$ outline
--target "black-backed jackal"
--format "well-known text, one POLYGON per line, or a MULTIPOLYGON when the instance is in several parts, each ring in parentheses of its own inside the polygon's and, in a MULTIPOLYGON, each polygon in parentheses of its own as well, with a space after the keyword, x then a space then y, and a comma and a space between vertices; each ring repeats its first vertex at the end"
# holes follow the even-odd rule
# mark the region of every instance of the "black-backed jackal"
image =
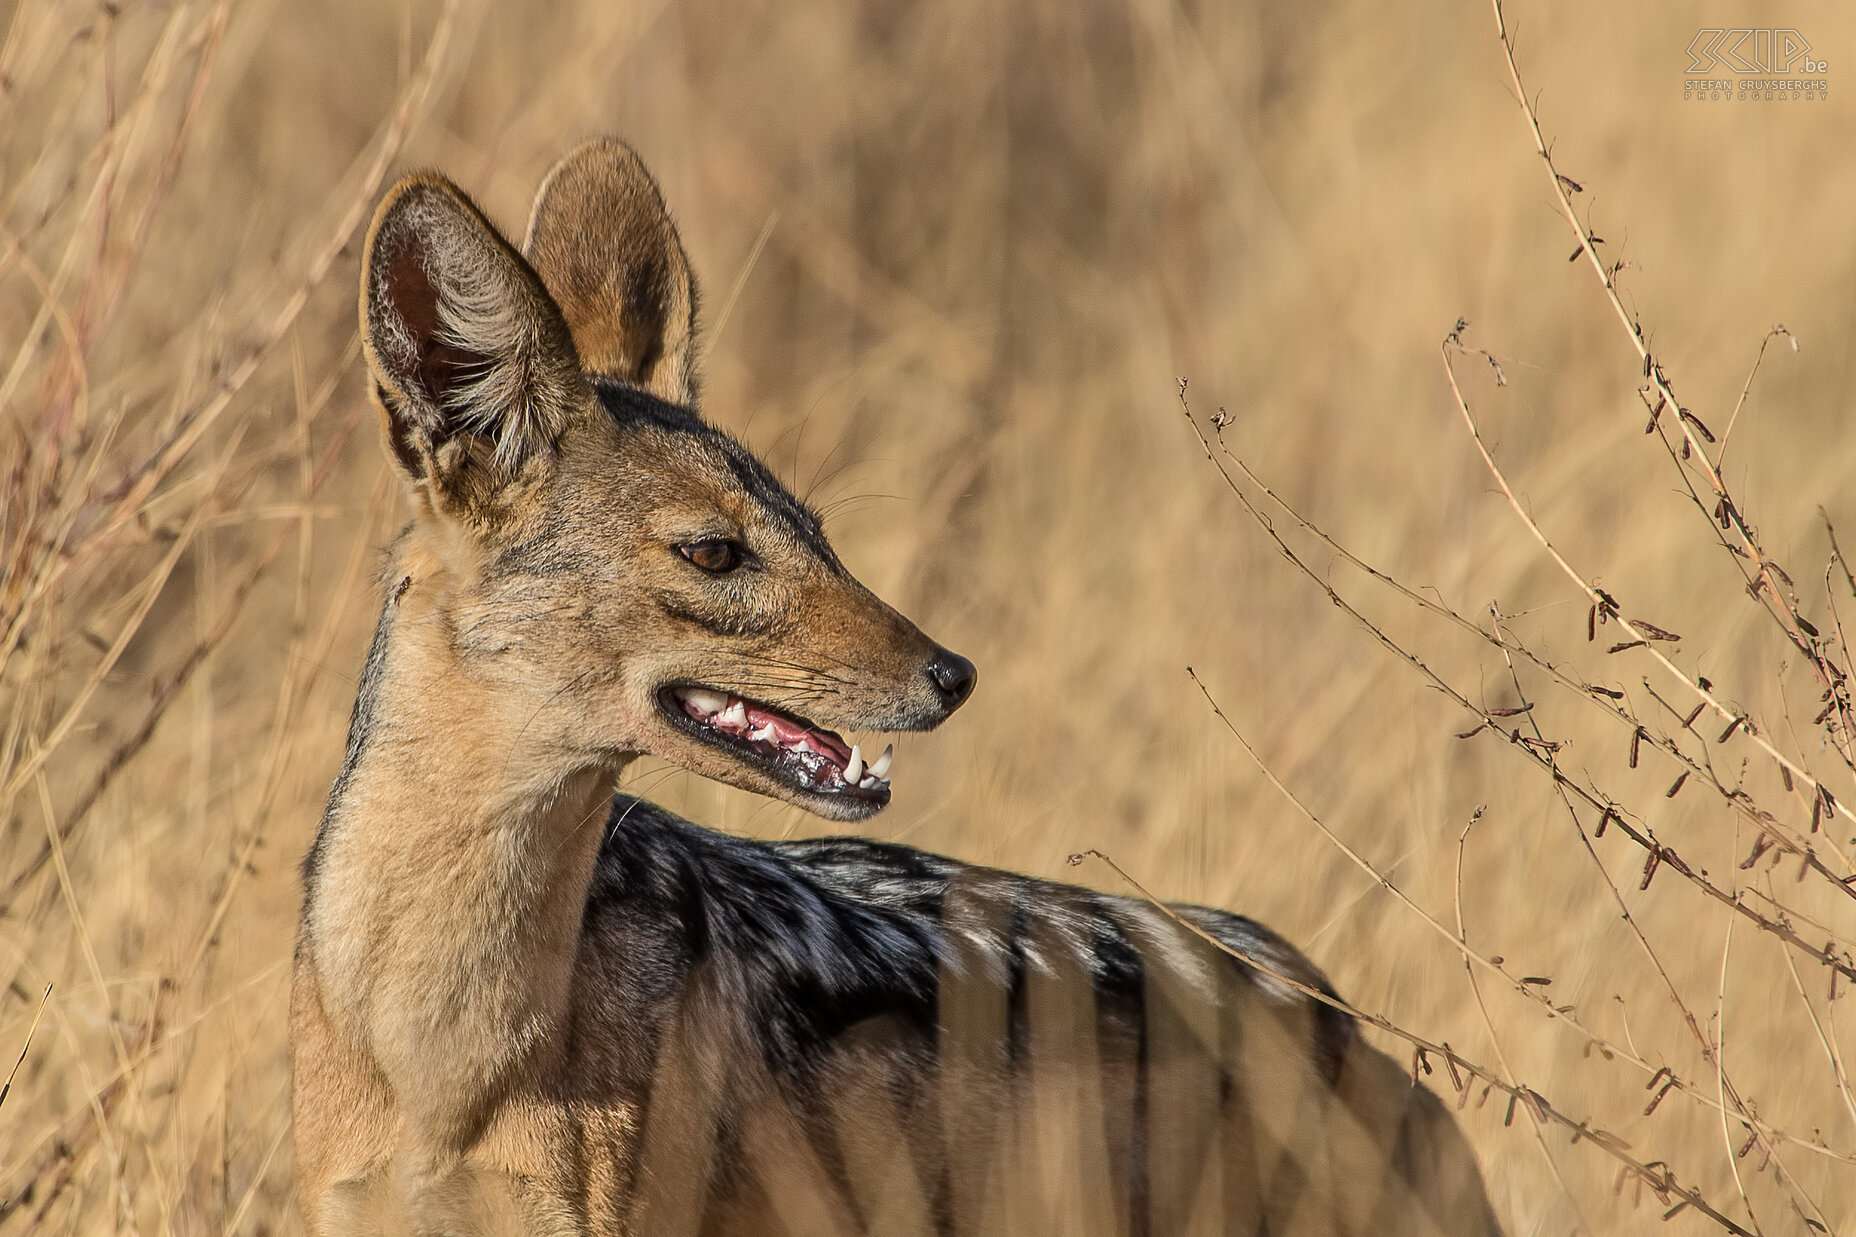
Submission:
POLYGON ((613 789, 620 771, 641 752, 846 822, 867 818, 889 801, 889 750, 873 758, 829 730, 932 729, 968 697, 976 671, 862 587, 832 552, 818 521, 751 454, 694 412, 694 282, 658 189, 627 146, 600 140, 572 152, 542 185, 521 253, 446 179, 415 174, 388 193, 367 236, 361 295, 363 336, 390 452, 416 511, 392 552, 343 764, 309 860, 293 990, 294 1115, 300 1197, 313 1232, 694 1234, 1105 1234, 1490 1233, 1495 1227, 1472 1156, 1437 1100, 1357 1036, 1350 1020, 1274 977, 1326 990, 1320 972, 1266 928, 1214 909, 1156 907, 856 839, 760 844, 707 832, 613 789), (1184 929, 1187 921, 1263 967, 1245 965, 1184 929))

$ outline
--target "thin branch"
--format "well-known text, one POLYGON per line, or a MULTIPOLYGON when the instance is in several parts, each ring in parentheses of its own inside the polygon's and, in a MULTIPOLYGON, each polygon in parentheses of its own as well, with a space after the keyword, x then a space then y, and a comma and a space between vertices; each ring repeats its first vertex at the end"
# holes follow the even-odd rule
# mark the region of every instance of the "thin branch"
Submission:
MULTIPOLYGON (((1846 896, 1856 898, 1856 889, 1846 882, 1847 875, 1856 873, 1856 865, 1827 833, 1822 839, 1827 849, 1845 866, 1845 876, 1832 871, 1796 831, 1756 805, 1744 791, 1724 784, 1705 761, 1692 758, 1671 738, 1646 726, 1622 701, 1622 694, 1587 682, 1532 649, 1511 631, 1504 636, 1492 634, 1444 603, 1407 586, 1360 557, 1289 503, 1231 450, 1218 429, 1218 451, 1238 473, 1299 526, 1356 569, 1413 604, 1500 650, 1513 650, 1576 697, 1620 723, 1635 740, 1649 743, 1700 777, 1737 813, 1784 853, 1796 858, 1846 896)), ((1740 714, 1732 720, 1721 741, 1748 727, 1749 719, 1740 714)), ((1601 617, 1595 602, 1591 617, 1595 626, 1601 617)))
POLYGON ((1650 429, 1658 434, 1674 462, 1689 497, 1714 527, 1718 519, 1720 541, 1733 555, 1752 592, 1789 640, 1810 662, 1833 709, 1827 711, 1825 722, 1833 712, 1839 724, 1824 727, 1845 767, 1856 775, 1856 751, 1851 751, 1850 732, 1856 729, 1856 707, 1843 687, 1848 675, 1826 658, 1814 633, 1788 592, 1789 576, 1765 553, 1752 526, 1747 523, 1715 464, 1710 462, 1705 449, 1714 437, 1691 412, 1680 404, 1661 365, 1651 353, 1640 321, 1624 307, 1616 282, 1617 268, 1609 266, 1597 255, 1599 240, 1579 218, 1568 194, 1569 179, 1558 170, 1541 128, 1537 110, 1523 87, 1501 0, 1490 0, 1514 98, 1523 115, 1537 153, 1541 156, 1558 208, 1578 238, 1579 250, 1587 259, 1642 365, 1646 382, 1641 392, 1650 411, 1650 429), (1713 511, 1693 485, 1685 463, 1700 472, 1714 500, 1713 511), (1680 444, 1670 438, 1667 425, 1673 419, 1680 444), (1731 527, 1739 541, 1728 541, 1724 534, 1731 527))
POLYGON ((1774 326, 1763 338, 1754 362, 1749 371, 1739 395, 1721 435, 1721 439, 1714 463, 1717 472, 1721 469, 1728 443, 1741 411, 1746 401, 1770 343, 1775 338, 1782 335, 1788 339, 1794 352, 1798 349, 1797 338, 1784 326, 1780 324, 1774 326))
POLYGON ((1526 738, 1480 707, 1359 611, 1290 547, 1265 514, 1258 510, 1215 457, 1209 441, 1193 417, 1181 384, 1180 400, 1185 419, 1200 443, 1206 458, 1216 467, 1245 510, 1272 541, 1280 554, 1320 589, 1330 602, 1362 628, 1378 645, 1415 670, 1461 708, 1479 720, 1478 728, 1495 732, 1555 782, 1645 850, 1653 861, 1652 872, 1665 866, 1702 892, 1847 978, 1856 980, 1856 962, 1803 939, 1787 922, 1767 918, 1721 889, 1670 847, 1660 842, 1647 825, 1614 801, 1574 779, 1554 759, 1554 750, 1526 738))
MULTIPOLYGON (((1619 626, 1632 646, 1641 646, 1645 653, 1720 718, 1737 724, 1741 732, 1781 767, 1821 796, 1828 792, 1811 772, 1778 751, 1749 720, 1746 715, 1728 706, 1710 688, 1680 670, 1659 647, 1659 641, 1636 620, 1625 618, 1615 597, 1593 585, 1560 554, 1521 503, 1488 450, 1450 363, 1450 349, 1461 346, 1454 331, 1442 347, 1445 374, 1460 414, 1489 473, 1528 532, 1586 597, 1599 615, 1619 626)), ((1832 810, 1856 824, 1856 816, 1846 804, 1831 795, 1832 810)))

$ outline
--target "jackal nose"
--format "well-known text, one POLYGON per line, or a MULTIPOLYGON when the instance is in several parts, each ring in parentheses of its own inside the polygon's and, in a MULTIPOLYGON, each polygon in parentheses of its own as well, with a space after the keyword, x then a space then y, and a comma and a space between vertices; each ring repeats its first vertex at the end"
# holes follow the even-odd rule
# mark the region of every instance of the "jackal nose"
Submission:
POLYGON ((957 708, 970 696, 977 681, 977 671, 973 662, 949 650, 941 649, 927 665, 927 674, 941 695, 944 706, 949 712, 957 708))

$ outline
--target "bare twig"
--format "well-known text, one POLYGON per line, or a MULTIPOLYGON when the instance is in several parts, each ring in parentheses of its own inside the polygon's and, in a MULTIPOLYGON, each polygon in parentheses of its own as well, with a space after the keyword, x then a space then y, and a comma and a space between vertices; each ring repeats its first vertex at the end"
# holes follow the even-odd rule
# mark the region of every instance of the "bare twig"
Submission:
POLYGON ((1512 750, 1519 752, 1555 782, 1646 851, 1652 872, 1665 865, 1705 894, 1848 979, 1856 980, 1856 962, 1805 939, 1783 919, 1768 918, 1728 893, 1656 837, 1643 822, 1614 801, 1571 776, 1539 741, 1524 741, 1518 729, 1502 727, 1501 720, 1480 707, 1351 604, 1289 546, 1266 515, 1257 509, 1213 454, 1210 443, 1192 415, 1182 383, 1179 396, 1185 419, 1200 443, 1206 458, 1216 467, 1245 510, 1272 541, 1280 555, 1318 587, 1330 601, 1387 651, 1416 671, 1462 709, 1478 718, 1478 730, 1487 729, 1507 739, 1512 750))
MULTIPOLYGON (((1845 873, 1833 872, 1799 833, 1756 805, 1742 789, 1726 785, 1703 760, 1693 758, 1668 736, 1649 729, 1624 702, 1622 693, 1591 683, 1529 647, 1511 631, 1497 636, 1441 601, 1409 587, 1363 559, 1288 502, 1229 448, 1220 432, 1217 438, 1219 453, 1231 467, 1300 527, 1353 567, 1406 600, 1500 650, 1513 650, 1576 697, 1627 727, 1637 742, 1649 743, 1707 782, 1729 807, 1765 836, 1769 843, 1824 878, 1842 894, 1856 899, 1856 890, 1845 878, 1856 873, 1856 864, 1828 834, 1820 839, 1826 850, 1838 859, 1845 873)), ((1733 717, 1720 742, 1749 727, 1749 719, 1744 714, 1733 717)), ((1598 602, 1593 604, 1591 618, 1594 629, 1601 618, 1598 602)))
POLYGON ((1514 98, 1523 115, 1536 152, 1541 156, 1559 209, 1579 240, 1577 253, 1584 255, 1642 364, 1646 382, 1641 392, 1650 411, 1650 430, 1659 435, 1693 504, 1708 520, 1721 544, 1731 553, 1752 594, 1811 665, 1832 707, 1823 719, 1825 732, 1846 768, 1856 775, 1856 752, 1851 745, 1851 733, 1856 730, 1856 708, 1846 688, 1847 674, 1829 658, 1789 590, 1789 577, 1765 551, 1706 450, 1715 438, 1692 412, 1680 404, 1660 362, 1651 353, 1641 322, 1625 307, 1616 283, 1616 270, 1601 259, 1596 249, 1599 240, 1575 212, 1567 187, 1570 182, 1555 165, 1534 107, 1523 86, 1501 0, 1490 0, 1514 98), (1700 473, 1711 500, 1705 499, 1692 483, 1689 468, 1700 473))
POLYGON ((1780 336, 1787 337, 1794 352, 1798 346, 1797 340, 1787 328, 1780 324, 1774 326, 1762 339, 1757 355, 1720 437, 1721 439, 1714 463, 1717 473, 1721 468, 1729 440, 1762 363, 1768 347, 1773 339, 1780 336))
MULTIPOLYGON (((1638 621, 1625 618, 1612 594, 1591 584, 1558 552, 1515 494, 1504 473, 1488 451, 1448 358, 1458 333, 1453 332, 1443 345, 1444 370, 1457 408, 1486 467, 1522 524, 1566 575, 1584 593, 1597 614, 1621 627, 1630 647, 1639 647, 1672 677, 1678 681, 1719 717, 1732 723, 1777 764, 1821 796, 1827 792, 1815 776, 1799 764, 1779 752, 1745 716, 1721 700, 1707 685, 1679 669, 1638 621)), ((1855 823, 1856 817, 1847 806, 1832 797, 1833 810, 1855 823)))

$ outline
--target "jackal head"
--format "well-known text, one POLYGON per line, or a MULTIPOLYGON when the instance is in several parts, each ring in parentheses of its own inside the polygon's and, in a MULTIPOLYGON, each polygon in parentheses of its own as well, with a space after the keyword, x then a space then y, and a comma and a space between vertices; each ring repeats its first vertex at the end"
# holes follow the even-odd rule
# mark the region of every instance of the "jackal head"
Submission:
POLYGON ((694 356, 696 295, 690 267, 656 185, 628 146, 611 140, 587 143, 558 164, 539 191, 523 252, 517 252, 459 189, 438 175, 411 175, 386 195, 366 240, 361 297, 362 334, 391 458, 412 493, 417 511, 400 562, 423 564, 429 578, 409 578, 443 629, 447 667, 480 686, 468 697, 520 719, 520 745, 571 772, 649 752, 696 772, 842 820, 864 819, 889 802, 888 754, 868 759, 833 730, 918 731, 940 724, 972 692, 976 671, 864 588, 839 561, 815 516, 744 447, 697 415, 694 356))

